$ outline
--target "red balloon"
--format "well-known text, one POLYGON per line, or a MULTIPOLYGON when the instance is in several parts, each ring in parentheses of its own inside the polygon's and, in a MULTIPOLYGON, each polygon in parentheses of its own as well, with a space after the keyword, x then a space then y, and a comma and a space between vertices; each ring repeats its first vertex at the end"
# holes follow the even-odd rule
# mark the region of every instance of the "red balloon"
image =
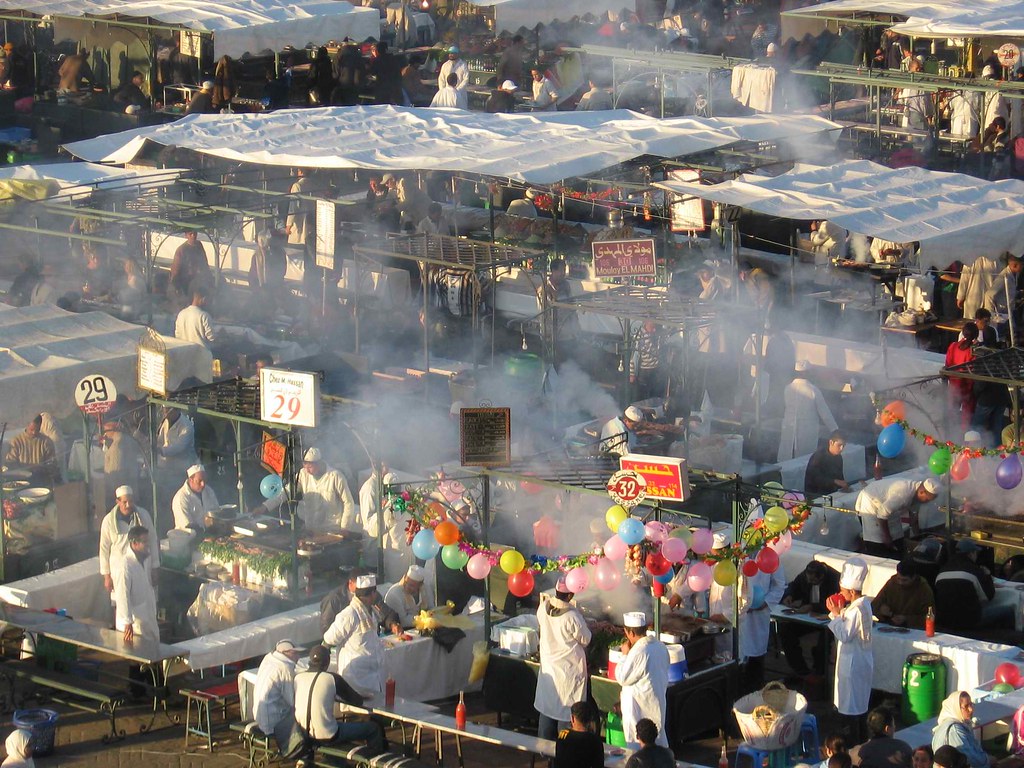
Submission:
POLYGON ((1021 682, 1021 673, 1019 668, 1014 664, 1006 662, 996 667, 995 674, 996 681, 1000 683, 1005 683, 1017 687, 1021 682))
POLYGON ((756 563, 760 570, 769 574, 774 573, 778 568, 780 564, 778 553, 774 550, 768 547, 764 547, 756 556, 756 563))
POLYGON ((741 569, 743 574, 748 578, 756 575, 759 571, 758 564, 752 559, 748 559, 743 562, 741 569))
POLYGON ((968 478, 970 474, 970 466, 969 459, 965 454, 961 454, 954 462, 950 469, 950 474, 952 479, 957 482, 962 482, 968 478))
POLYGON ((525 597, 532 593, 534 586, 534 577, 532 572, 528 569, 524 569, 508 577, 508 588, 510 593, 517 597, 525 597))
POLYGON ((645 562, 646 569, 654 576, 661 576, 667 573, 671 567, 671 563, 659 552, 653 552, 647 555, 645 562))

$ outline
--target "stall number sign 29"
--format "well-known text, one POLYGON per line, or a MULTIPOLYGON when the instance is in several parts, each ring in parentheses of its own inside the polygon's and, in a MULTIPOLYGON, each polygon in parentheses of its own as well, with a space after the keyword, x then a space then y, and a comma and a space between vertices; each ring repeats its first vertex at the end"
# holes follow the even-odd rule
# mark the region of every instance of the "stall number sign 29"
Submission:
POLYGON ((75 402, 82 412, 89 415, 106 413, 113 408, 117 397, 116 387, 111 379, 103 375, 96 374, 85 377, 78 382, 75 389, 75 402))
POLYGON ((315 427, 317 423, 320 397, 319 388, 319 379, 316 373, 266 368, 260 370, 260 395, 261 407, 260 420, 267 422, 302 427, 315 427))
POLYGON ((617 503, 626 508, 631 508, 642 502, 646 495, 646 480, 642 475, 632 470, 620 470, 612 475, 606 486, 610 497, 617 503))

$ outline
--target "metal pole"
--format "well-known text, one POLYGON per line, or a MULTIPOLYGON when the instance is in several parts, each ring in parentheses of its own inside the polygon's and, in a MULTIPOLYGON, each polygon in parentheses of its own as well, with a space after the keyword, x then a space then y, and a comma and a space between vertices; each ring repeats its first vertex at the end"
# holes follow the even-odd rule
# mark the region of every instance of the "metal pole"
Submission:
MULTIPOLYGON (((290 492, 287 502, 290 518, 291 544, 291 552, 292 556, 290 574, 290 599, 295 600, 298 596, 300 587, 298 573, 298 559, 297 552, 298 546, 297 503, 294 497, 294 493, 290 492)), ((295 432, 289 431, 286 438, 286 471, 288 476, 293 476, 294 458, 296 454, 295 443, 295 432)))
POLYGON ((1013 303, 1009 287, 1008 276, 1004 274, 1004 289, 1006 297, 1008 314, 1008 319, 1010 338, 1010 343, 1011 347, 1016 347, 1016 332, 1013 314, 1013 303))
POLYGON ((92 530, 92 520, 94 511, 92 495, 93 491, 91 475, 92 474, 91 463, 91 447, 89 423, 88 417, 83 413, 82 416, 83 438, 83 443, 85 451, 85 482, 86 504, 86 518, 88 530, 92 530))
MULTIPOLYGON (((660 640, 661 616, 661 612, 662 602, 661 598, 657 596, 653 596, 653 620, 655 638, 660 640)), ((662 512, 660 502, 655 506, 654 513, 654 519, 659 522, 662 520, 662 512)))
MULTIPOLYGON (((243 464, 243 449, 242 426, 240 422, 234 421, 232 424, 234 428, 236 441, 236 463, 237 475, 238 509, 240 514, 246 514, 244 499, 243 464)), ((261 433, 261 442, 262 440, 262 431, 261 433)))
POLYGON ((152 497, 152 509, 154 525, 157 529, 157 531, 162 533, 158 508, 157 460, 156 434, 157 430, 155 419, 155 409, 152 403, 147 403, 148 420, 148 431, 150 450, 150 474, 152 497))
MULTIPOLYGON (((483 513, 482 520, 482 534, 484 547, 489 549, 490 499, 489 475, 483 475, 482 498, 483 513)), ((490 577, 483 579, 484 587, 484 597, 486 609, 484 615, 484 637, 490 643, 491 631, 491 600, 490 577)))

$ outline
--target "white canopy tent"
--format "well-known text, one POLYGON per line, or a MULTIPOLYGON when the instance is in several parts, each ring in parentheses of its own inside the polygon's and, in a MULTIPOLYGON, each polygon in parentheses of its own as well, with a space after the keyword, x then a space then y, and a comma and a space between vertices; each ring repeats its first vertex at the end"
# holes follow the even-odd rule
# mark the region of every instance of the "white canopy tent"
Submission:
POLYGON ((147 188, 172 184, 188 171, 184 169, 119 168, 84 162, 35 164, 0 167, 0 181, 44 182, 55 181, 61 198, 76 197, 89 194, 98 189, 109 190, 132 188, 147 188))
POLYGON ((103 21, 115 25, 126 22, 185 29, 213 34, 215 57, 226 54, 237 58, 246 52, 254 53, 266 49, 277 51, 288 45, 301 47, 310 42, 321 43, 346 37, 359 41, 380 35, 379 13, 373 8, 356 7, 342 0, 311 0, 302 3, 285 0, 106 0, 0 0, 0 13, 16 13, 55 20, 76 19, 103 21))
POLYGON ((786 11, 784 15, 792 17, 814 17, 826 19, 848 19, 893 16, 893 29, 904 35, 928 38, 953 38, 1024 37, 1024 3, 1020 0, 927 0, 921 3, 910 0, 834 0, 816 5, 786 11))
MULTIPOLYGON (((137 345, 144 331, 142 327, 123 322, 103 312, 71 313, 49 305, 15 308, 0 303, 0 423, 8 422, 10 431, 41 411, 49 411, 60 419, 75 411, 74 391, 78 382, 89 374, 102 374, 113 380, 118 391, 134 398, 142 396, 136 387, 137 345)), ((204 381, 212 380, 212 355, 201 345, 164 337, 168 356, 168 385, 173 388, 192 375, 204 381)))
POLYGON ((496 31, 517 31, 521 26, 532 30, 539 24, 547 25, 556 20, 567 21, 573 17, 589 13, 599 16, 609 14, 616 19, 624 7, 632 10, 636 4, 622 0, 560 0, 556 3, 549 0, 466 0, 473 5, 494 8, 496 31))
POLYGON ((852 232, 896 242, 919 242, 930 257, 957 259, 970 264, 979 255, 996 255, 1007 250, 1018 252, 1024 229, 1024 182, 1013 180, 991 182, 960 174, 935 172, 915 167, 892 169, 863 159, 822 167, 800 165, 776 178, 751 173, 717 185, 665 181, 654 185, 673 192, 745 208, 764 214, 799 220, 827 219, 852 232))
POLYGON ((625 110, 493 115, 459 110, 370 106, 277 111, 268 114, 192 115, 171 124, 122 132, 64 146, 73 155, 92 162, 125 163, 131 161, 148 142, 188 149, 229 160, 280 166, 398 171, 410 169, 473 173, 543 184, 592 173, 643 155, 673 157, 721 148, 742 142, 807 141, 822 134, 833 143, 842 127, 819 117, 765 115, 737 118, 686 118, 656 119, 625 110))

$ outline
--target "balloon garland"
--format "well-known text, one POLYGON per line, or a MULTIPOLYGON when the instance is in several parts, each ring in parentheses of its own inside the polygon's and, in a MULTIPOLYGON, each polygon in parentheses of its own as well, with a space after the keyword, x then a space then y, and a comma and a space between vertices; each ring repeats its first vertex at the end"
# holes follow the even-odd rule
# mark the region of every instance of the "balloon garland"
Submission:
MULTIPOLYGON (((927 446, 938 446, 945 449, 951 454, 961 454, 971 458, 980 458, 986 456, 998 456, 1004 458, 1011 454, 1024 454, 1024 442, 1019 442, 1015 445, 1000 445, 995 448, 977 448, 942 439, 926 432, 912 427, 905 417, 905 409, 904 404, 900 401, 894 401, 884 406, 880 405, 878 401, 874 401, 874 406, 879 413, 883 429, 881 434, 885 434, 891 427, 897 427, 890 434, 903 433, 917 439, 927 446)), ((880 434, 879 443, 883 442, 880 434)), ((901 451, 896 451, 895 456, 901 451)))

